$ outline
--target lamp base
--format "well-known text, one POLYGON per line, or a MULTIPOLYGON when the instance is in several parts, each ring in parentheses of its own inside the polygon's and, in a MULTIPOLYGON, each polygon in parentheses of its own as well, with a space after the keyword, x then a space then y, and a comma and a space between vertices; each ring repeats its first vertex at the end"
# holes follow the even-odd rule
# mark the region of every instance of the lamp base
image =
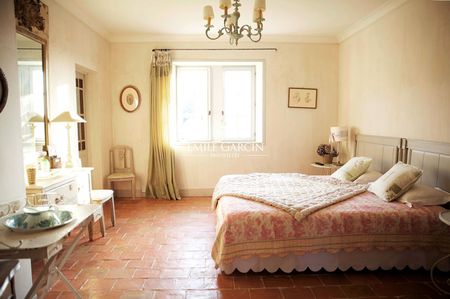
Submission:
POLYGON ((67 158, 69 159, 65 162, 65 168, 73 168, 74 166, 71 158, 67 158))

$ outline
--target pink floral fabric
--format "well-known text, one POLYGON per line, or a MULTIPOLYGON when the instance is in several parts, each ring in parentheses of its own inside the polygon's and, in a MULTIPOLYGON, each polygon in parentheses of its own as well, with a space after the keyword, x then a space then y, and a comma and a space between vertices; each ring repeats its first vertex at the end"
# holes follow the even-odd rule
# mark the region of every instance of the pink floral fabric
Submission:
POLYGON ((331 253, 343 250, 348 251, 358 250, 389 249, 403 250, 413 248, 437 248, 448 252, 450 248, 450 228, 440 221, 438 215, 444 209, 438 206, 415 208, 410 208, 400 202, 385 202, 371 193, 366 192, 352 198, 315 212, 299 222, 289 214, 276 208, 260 203, 234 197, 226 196, 220 199, 217 208, 217 235, 212 251, 212 255, 217 265, 224 263, 230 263, 236 257, 244 258, 253 256, 266 257, 275 255, 282 256, 293 253, 301 255, 307 253, 327 251, 331 253))

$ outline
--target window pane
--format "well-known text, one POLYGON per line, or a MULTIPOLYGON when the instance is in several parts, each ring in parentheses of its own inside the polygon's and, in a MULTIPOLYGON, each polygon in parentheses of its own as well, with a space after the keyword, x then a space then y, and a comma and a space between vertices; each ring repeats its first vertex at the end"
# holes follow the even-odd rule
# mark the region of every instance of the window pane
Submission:
POLYGON ((253 89, 252 68, 240 68, 236 69, 226 69, 223 74, 224 94, 223 132, 223 140, 240 140, 244 139, 249 140, 253 140, 253 116, 252 109, 254 105, 253 100, 253 89))
POLYGON ((180 141, 204 141, 209 139, 208 93, 209 89, 208 88, 209 82, 208 77, 209 69, 202 67, 177 67, 177 82, 176 92, 177 98, 177 139, 180 141))

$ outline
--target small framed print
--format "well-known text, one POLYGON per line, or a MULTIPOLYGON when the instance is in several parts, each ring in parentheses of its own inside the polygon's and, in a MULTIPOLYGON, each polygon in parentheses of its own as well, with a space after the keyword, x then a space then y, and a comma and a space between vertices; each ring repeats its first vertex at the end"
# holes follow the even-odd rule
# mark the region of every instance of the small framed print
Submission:
POLYGON ((289 88, 288 93, 288 108, 296 108, 317 109, 317 96, 318 90, 315 88, 289 88))
POLYGON ((120 96, 120 103, 123 109, 127 112, 134 112, 139 107, 141 100, 141 96, 139 91, 135 86, 129 85, 123 88, 121 93, 120 96))

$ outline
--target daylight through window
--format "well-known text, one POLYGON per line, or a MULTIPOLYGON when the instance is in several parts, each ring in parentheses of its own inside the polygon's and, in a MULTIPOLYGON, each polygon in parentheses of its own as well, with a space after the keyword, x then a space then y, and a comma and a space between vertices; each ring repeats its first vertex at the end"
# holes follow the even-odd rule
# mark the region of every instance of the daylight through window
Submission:
POLYGON ((174 62, 174 69, 172 81, 173 111, 173 138, 176 143, 231 142, 262 142, 263 98, 263 62, 174 62))

